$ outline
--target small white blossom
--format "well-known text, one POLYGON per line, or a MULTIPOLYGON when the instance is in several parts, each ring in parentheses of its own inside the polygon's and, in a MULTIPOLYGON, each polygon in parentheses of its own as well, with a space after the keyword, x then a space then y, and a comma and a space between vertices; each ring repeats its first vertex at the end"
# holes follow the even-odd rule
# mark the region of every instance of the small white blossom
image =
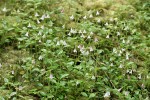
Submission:
POLYGON ((70 15, 70 20, 73 20, 74 18, 73 14, 71 17, 70 15))
POLYGON ((46 16, 44 15, 46 14, 42 15, 43 16, 39 19, 44 20, 46 16))
POLYGON ((3 12, 7 12, 7 10, 5 6, 2 10, 3 12))
POLYGON ((123 68, 123 65, 121 64, 120 63, 119 68, 123 68))
POLYGON ((106 98, 110 97, 110 92, 109 91, 104 94, 104 98, 106 98))
POLYGON ((55 78, 53 76, 53 74, 50 74, 49 78, 51 79, 55 78))
POLYGON ((40 32, 39 30, 38 35, 42 35, 41 30, 40 32))
POLYGON ((93 48, 91 47, 89 47, 91 53, 93 50, 93 48))
POLYGON ((36 17, 40 16, 39 15, 36 11, 35 16, 36 17))
POLYGON ((75 53, 78 51, 75 49, 72 51, 75 53))
POLYGON ((83 32, 83 33, 87 33, 85 29, 83 32))
POLYGON ((43 59, 43 56, 41 54, 38 59, 41 60, 43 59))
POLYGON ((82 31, 80 29, 78 33, 80 33, 81 35, 82 31))
POLYGON ((37 23, 40 24, 40 22, 37 18, 37 23))
POLYGON ((74 33, 74 31, 71 27, 70 32, 70 33, 74 33))
POLYGON ((27 36, 28 38, 29 34, 27 31, 25 35, 26 36, 27 36))
POLYGON ((41 43, 43 41, 40 40, 37 42, 41 43))
POLYGON ((138 79, 142 79, 141 74, 138 74, 138 79))
POLYGON ((108 26, 108 23, 105 23, 105 26, 108 26))
POLYGON ((87 19, 86 15, 85 17, 84 15, 83 19, 87 19))
POLYGON ((56 46, 60 45, 60 43, 58 40, 56 45, 58 45, 56 46))
POLYGON ((129 95, 129 91, 125 91, 124 93, 126 97, 127 96, 129 95))
POLYGON ((96 79, 94 75, 93 75, 91 79, 94 80, 96 79))
POLYGON ((50 18, 49 14, 48 14, 44 17, 46 18, 50 18))
POLYGON ((2 65, 0 62, 0 67, 1 69, 2 65))
POLYGON ((45 33, 42 37, 42 38, 46 38, 46 37, 45 33))
POLYGON ((44 29, 44 25, 43 26, 42 24, 41 29, 44 29))
POLYGON ((108 40, 109 36, 109 35, 107 35, 106 37, 108 40))
POLYGON ((84 55, 89 55, 89 51, 82 51, 80 52, 84 55))
POLYGON ((125 40, 123 39, 122 43, 125 43, 125 40))
POLYGON ((120 36, 120 32, 117 32, 117 36, 120 36))
POLYGON ((65 26, 65 25, 63 25, 62 27, 64 30, 65 26))
POLYGON ((126 52, 126 60, 129 60, 129 54, 130 53, 126 52))
POLYGON ((10 72, 12 73, 13 74, 14 74, 14 70, 10 72))
POLYGON ((96 14, 97 16, 100 15, 99 11, 97 11, 96 14))
POLYGON ((117 53, 117 49, 115 48, 113 48, 113 53, 117 53))
POLYGON ((99 19, 96 21, 99 23, 102 21, 99 19))
POLYGON ((21 91, 23 89, 22 85, 21 87, 20 85, 18 89, 21 91))
POLYGON ((94 42, 98 42, 98 38, 95 37, 94 42))
POLYGON ((30 23, 29 23, 27 27, 30 28, 32 27, 30 23))
POLYGON ((93 18, 93 17, 92 13, 89 17, 89 18, 93 18))
POLYGON ((91 38, 89 34, 87 38, 90 39, 91 38))
POLYGON ((93 35, 95 33, 91 32, 90 31, 90 35, 93 35))
POLYGON ((81 38, 85 38, 85 37, 82 33, 81 38))
POLYGON ((108 19, 112 22, 114 21, 113 18, 108 19))
POLYGON ((71 33, 69 31, 68 36, 71 36, 71 33))

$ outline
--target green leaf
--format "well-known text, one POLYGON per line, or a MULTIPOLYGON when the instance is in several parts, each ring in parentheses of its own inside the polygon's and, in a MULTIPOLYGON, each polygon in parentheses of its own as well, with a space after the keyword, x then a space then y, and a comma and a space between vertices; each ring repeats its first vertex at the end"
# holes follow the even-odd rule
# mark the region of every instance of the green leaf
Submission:
POLYGON ((89 97, 90 98, 92 98, 96 96, 96 94, 95 93, 91 93, 89 97))
POLYGON ((85 92, 81 92, 82 95, 86 97, 88 97, 88 96, 85 92))
POLYGON ((17 94, 17 92, 13 92, 9 95, 12 96, 13 96, 17 94))

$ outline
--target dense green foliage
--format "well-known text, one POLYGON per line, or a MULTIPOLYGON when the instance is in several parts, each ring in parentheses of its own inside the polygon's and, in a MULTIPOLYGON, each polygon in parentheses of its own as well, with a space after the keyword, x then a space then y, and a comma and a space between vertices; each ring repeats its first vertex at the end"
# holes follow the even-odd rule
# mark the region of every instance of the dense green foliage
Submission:
POLYGON ((150 90, 150 27, 150 4, 149 0, 92 0, 94 1, 86 0, 5 0, 0 2, 0 69, 0 100, 90 100, 149 100, 150 90))

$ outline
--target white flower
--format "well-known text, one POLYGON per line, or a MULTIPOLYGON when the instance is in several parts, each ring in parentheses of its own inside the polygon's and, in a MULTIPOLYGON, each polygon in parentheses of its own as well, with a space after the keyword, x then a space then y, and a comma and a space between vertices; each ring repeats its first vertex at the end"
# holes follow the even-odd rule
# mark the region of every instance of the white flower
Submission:
POLYGON ((95 37, 94 42, 97 42, 98 40, 99 39, 95 37))
POLYGON ((37 23, 40 24, 40 22, 37 18, 37 23))
POLYGON ((84 55, 89 55, 89 51, 82 51, 80 52, 84 55))
POLYGON ((110 65, 110 66, 114 66, 112 62, 110 65))
POLYGON ((125 43, 125 40, 123 39, 122 43, 125 43))
POLYGON ((56 46, 60 45, 60 43, 58 40, 56 45, 58 45, 56 46))
POLYGON ((123 65, 121 64, 120 63, 119 68, 123 68, 123 65))
POLYGON ((125 96, 129 95, 129 91, 126 91, 124 92, 125 96))
POLYGON ((106 98, 110 97, 110 92, 109 91, 104 94, 104 98, 106 98))
POLYGON ((113 53, 117 53, 117 49, 115 48, 113 48, 113 53))
POLYGON ((110 18, 111 23, 113 20, 114 22, 113 18, 110 18))
POLYGON ((43 56, 40 55, 38 59, 41 60, 43 59, 43 56))
POLYGON ((21 87, 20 85, 18 89, 21 91, 23 89, 22 85, 21 87))
POLYGON ((74 33, 74 31, 71 27, 70 32, 70 33, 74 33))
POLYGON ((41 30, 40 32, 39 30, 38 35, 42 35, 41 30))
POLYGON ((3 12, 7 12, 7 10, 5 6, 2 10, 3 12))
POLYGON ((44 29, 44 25, 43 26, 42 24, 41 29, 44 29))
POLYGON ((43 41, 40 40, 37 42, 41 43, 43 41))
POLYGON ((126 52, 126 60, 129 60, 129 54, 130 53, 126 52))
POLYGON ((27 27, 30 28, 31 28, 31 24, 29 23, 27 27))
POLYGON ((117 36, 120 36, 120 32, 117 32, 117 36))
POLYGON ((141 79, 142 78, 140 73, 139 75, 138 73, 138 79, 141 79))
POLYGON ((36 17, 40 16, 39 15, 36 11, 35 16, 36 17))
POLYGON ((96 21, 99 23, 102 21, 99 19, 96 21))
POLYGON ((27 36, 28 38, 29 34, 27 31, 25 35, 26 36, 27 36))
POLYGON ((55 78, 53 76, 53 74, 50 74, 49 78, 51 79, 55 78))
POLYGON ((125 43, 129 44, 130 42, 130 40, 126 40, 128 41, 125 43))
POLYGON ((83 33, 87 33, 85 29, 83 32, 83 33))
POLYGON ((83 19, 87 19, 86 15, 85 17, 84 15, 83 19))
POLYGON ((2 65, 0 62, 0 67, 1 69, 2 65))
POLYGON ((91 79, 94 80, 95 80, 95 76, 93 75, 91 79))
POLYGON ((18 8, 17 13, 20 13, 20 10, 18 8))
POLYGON ((71 17, 70 15, 70 20, 73 20, 74 18, 73 14, 71 17))
POLYGON ((109 35, 107 35, 106 38, 109 38, 109 35))
POLYGON ((89 47, 91 53, 93 50, 93 48, 91 47, 89 47))
POLYGON ((82 34, 81 37, 83 38, 87 37, 86 36, 82 34))
POLYGON ((78 33, 82 33, 82 31, 80 29, 78 33))
POLYGON ((69 31, 68 36, 71 36, 71 33, 69 31))
POLYGON ((64 30, 65 26, 65 25, 63 25, 62 27, 64 30))
POLYGON ((99 11, 97 11, 96 14, 97 16, 100 15, 99 11))
POLYGON ((72 51, 75 53, 78 51, 75 49, 72 51))
POLYGON ((13 74, 14 74, 14 70, 10 72, 12 73, 13 74))
POLYGON ((49 14, 48 14, 44 17, 46 18, 50 18, 49 14))
POLYGON ((91 38, 89 34, 87 38, 90 39, 91 38))
POLYGON ((89 17, 89 18, 93 18, 93 17, 92 13, 89 17))
POLYGON ((93 35, 95 33, 91 32, 90 31, 90 35, 93 35))
POLYGON ((44 15, 46 14, 42 15, 43 16, 39 19, 44 20, 46 16, 44 15))
POLYGON ((82 33, 81 38, 85 38, 85 37, 82 33))
POLYGON ((108 26, 108 23, 105 23, 105 26, 108 26))
POLYGON ((46 37, 45 33, 42 37, 42 38, 46 38, 46 37))

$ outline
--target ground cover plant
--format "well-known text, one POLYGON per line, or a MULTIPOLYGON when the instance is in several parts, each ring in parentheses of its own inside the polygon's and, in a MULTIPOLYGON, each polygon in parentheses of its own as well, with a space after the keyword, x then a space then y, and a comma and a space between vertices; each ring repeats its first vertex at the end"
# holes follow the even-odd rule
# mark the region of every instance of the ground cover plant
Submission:
POLYGON ((0 3, 0 75, 0 100, 149 100, 150 98, 150 30, 150 4, 149 0, 73 0, 2 0, 0 3))

